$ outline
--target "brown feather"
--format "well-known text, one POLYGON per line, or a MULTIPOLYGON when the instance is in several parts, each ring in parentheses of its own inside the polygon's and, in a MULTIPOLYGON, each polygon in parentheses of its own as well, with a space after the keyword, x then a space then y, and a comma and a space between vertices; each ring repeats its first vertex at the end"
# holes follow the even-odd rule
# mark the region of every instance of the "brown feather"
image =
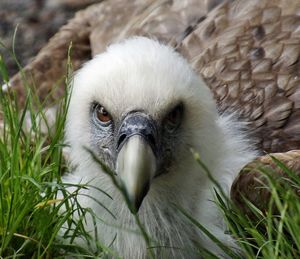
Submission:
MULTIPOLYGON (((291 170, 297 175, 300 176, 300 150, 295 150, 284 153, 277 153, 264 156, 260 157, 243 168, 241 172, 234 182, 231 189, 231 198, 235 205, 250 217, 254 218, 254 214, 252 210, 245 204, 245 199, 249 201, 253 204, 263 212, 267 212, 269 207, 269 203, 271 199, 271 193, 268 187, 268 180, 266 176, 262 172, 262 170, 267 170, 271 169, 273 174, 272 178, 276 179, 277 182, 284 182, 283 178, 288 179, 290 176, 276 164, 272 157, 282 162, 291 170)), ((294 190, 298 193, 300 190, 294 190)), ((274 214, 276 211, 274 208, 274 214)))
POLYGON ((299 120, 300 100, 300 15, 300 2, 290 0, 288 5, 285 0, 270 1, 246 0, 225 3, 209 13, 207 19, 203 22, 183 40, 178 49, 188 57, 197 72, 201 74, 213 92, 221 112, 235 112, 239 115, 240 119, 248 122, 251 130, 258 138, 258 148, 268 152, 281 152, 300 148, 299 120))

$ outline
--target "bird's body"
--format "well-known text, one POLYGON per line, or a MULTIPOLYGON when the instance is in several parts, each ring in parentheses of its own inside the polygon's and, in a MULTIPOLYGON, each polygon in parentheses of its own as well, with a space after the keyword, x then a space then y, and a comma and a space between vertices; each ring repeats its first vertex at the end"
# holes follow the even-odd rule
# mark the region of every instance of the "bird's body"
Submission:
MULTIPOLYGON (((112 170, 117 172, 116 178, 121 178, 127 187, 128 193, 134 180, 128 180, 134 173, 129 170, 128 175, 121 176, 126 167, 122 163, 136 163, 144 154, 136 148, 131 151, 122 151, 128 146, 144 148, 146 142, 154 143, 145 156, 155 159, 153 174, 151 178, 144 173, 149 169, 142 169, 137 173, 149 178, 150 189, 142 194, 143 201, 137 213, 151 239, 151 245, 166 247, 152 249, 158 257, 168 258, 172 257, 188 258, 199 257, 194 246, 194 242, 200 243, 216 254, 222 254, 221 250, 184 217, 175 206, 180 206, 224 243, 234 247, 234 241, 230 236, 224 233, 226 229, 220 211, 214 203, 213 184, 192 156, 190 149, 199 152, 201 159, 209 168, 213 176, 221 185, 227 195, 233 181, 240 169, 256 155, 243 136, 233 118, 219 117, 212 95, 204 83, 191 69, 186 61, 172 49, 148 38, 133 38, 122 43, 110 46, 107 51, 87 63, 75 76, 67 121, 66 136, 71 148, 71 162, 76 168, 74 172, 64 177, 64 182, 75 183, 88 183, 108 193, 113 199, 94 189, 82 190, 78 198, 81 206, 91 208, 99 218, 96 222, 98 239, 106 245, 112 244, 113 249, 125 258, 145 258, 147 254, 146 244, 135 221, 120 192, 92 157, 89 150, 112 170), (156 130, 149 142, 143 132, 138 132, 136 136, 131 133, 123 146, 119 147, 124 121, 129 125, 132 116, 145 120, 142 126, 151 121, 155 126, 156 130), (95 103, 102 105, 110 115, 110 124, 105 126, 98 125, 93 116, 95 103), (169 129, 170 115, 174 125, 174 116, 178 123, 176 128, 169 129), (177 106, 182 108, 182 118, 177 116, 178 111, 177 106), (109 209, 116 218, 112 217, 105 208, 109 209), (134 140, 141 144, 134 146, 134 140), (99 200, 103 207, 93 199, 99 200), (125 161, 120 162, 124 155, 125 161)), ((87 230, 94 232, 94 222, 89 218, 87 222, 87 230)), ((138 185, 145 180, 139 178, 138 185)))

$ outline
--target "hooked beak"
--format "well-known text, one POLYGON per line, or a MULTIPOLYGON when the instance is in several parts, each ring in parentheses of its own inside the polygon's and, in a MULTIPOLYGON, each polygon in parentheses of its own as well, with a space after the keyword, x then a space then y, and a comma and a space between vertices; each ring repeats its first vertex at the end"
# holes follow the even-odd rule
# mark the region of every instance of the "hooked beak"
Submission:
POLYGON ((156 144, 156 132, 154 123, 145 116, 141 114, 134 114, 129 117, 124 119, 119 131, 119 138, 117 150, 118 151, 116 167, 117 173, 121 182, 125 188, 129 199, 133 208, 131 208, 133 213, 137 213, 150 187, 151 182, 155 175, 157 164, 156 157, 154 151, 156 144))

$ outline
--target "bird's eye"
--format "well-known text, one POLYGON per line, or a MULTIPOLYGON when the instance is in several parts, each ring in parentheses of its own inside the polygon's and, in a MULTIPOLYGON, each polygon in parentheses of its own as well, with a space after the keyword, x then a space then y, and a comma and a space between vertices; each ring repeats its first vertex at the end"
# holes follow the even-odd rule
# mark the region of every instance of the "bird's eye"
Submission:
POLYGON ((184 105, 180 104, 173 109, 169 113, 166 117, 165 119, 165 123, 164 123, 166 128, 170 131, 172 131, 178 128, 180 124, 182 119, 183 110, 183 106, 184 105))
POLYGON ((103 106, 99 105, 98 104, 95 108, 96 116, 99 121, 103 124, 107 124, 111 122, 112 121, 112 117, 111 116, 103 106))

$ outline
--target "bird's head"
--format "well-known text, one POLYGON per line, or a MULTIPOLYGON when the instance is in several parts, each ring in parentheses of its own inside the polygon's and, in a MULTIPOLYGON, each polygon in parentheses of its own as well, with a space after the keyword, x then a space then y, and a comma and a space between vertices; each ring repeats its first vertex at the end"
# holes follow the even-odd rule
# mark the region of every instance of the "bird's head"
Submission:
POLYGON ((173 178, 175 172, 183 177, 189 177, 187 172, 191 161, 190 147, 192 147, 206 155, 211 156, 207 149, 215 141, 210 136, 214 135, 217 113, 215 105, 209 90, 202 81, 196 75, 185 60, 171 48, 161 44, 156 41, 141 37, 136 37, 111 46, 103 54, 96 56, 75 74, 74 83, 67 121, 66 135, 71 148, 71 159, 73 163, 86 168, 90 167, 93 161, 86 149, 91 150, 95 155, 115 172, 117 178, 123 183, 134 206, 138 210, 152 183, 164 175, 173 178))

